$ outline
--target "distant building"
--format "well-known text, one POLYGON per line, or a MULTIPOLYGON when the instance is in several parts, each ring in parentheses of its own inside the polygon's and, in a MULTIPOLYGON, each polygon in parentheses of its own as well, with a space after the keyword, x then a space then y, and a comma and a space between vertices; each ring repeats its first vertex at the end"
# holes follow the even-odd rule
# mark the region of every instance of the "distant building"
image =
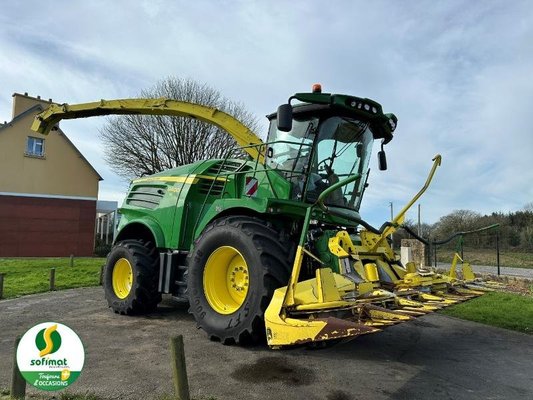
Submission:
POLYGON ((60 128, 45 136, 32 131, 30 127, 35 115, 45 109, 53 101, 15 93, 13 97, 13 112, 11 121, 0 124, 0 256, 67 256, 71 254, 78 256, 92 256, 94 247, 95 221, 99 182, 102 178, 60 128))
POLYGON ((110 201, 98 200, 96 207, 96 237, 99 238, 101 243, 109 244, 114 241, 117 226, 120 219, 120 214, 117 213, 118 207, 118 201, 110 201))

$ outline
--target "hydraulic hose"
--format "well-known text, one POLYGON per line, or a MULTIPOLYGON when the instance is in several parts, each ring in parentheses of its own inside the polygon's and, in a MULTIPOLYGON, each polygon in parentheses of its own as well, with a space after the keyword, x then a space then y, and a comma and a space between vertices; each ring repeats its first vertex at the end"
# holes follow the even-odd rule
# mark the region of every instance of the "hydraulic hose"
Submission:
POLYGON ((430 240, 421 237, 412 230, 407 226, 403 225, 401 227, 407 232, 421 242, 427 245, 442 245, 448 243, 456 237, 480 232, 492 229, 499 227, 499 224, 494 224, 489 226, 481 228, 474 230, 467 231, 457 232, 453 234, 447 238, 439 241, 434 241, 430 242, 430 240))
POLYGON ((401 228, 402 228, 412 236, 416 239, 423 243, 423 244, 428 245, 430 244, 429 240, 423 238, 417 234, 407 226, 406 225, 402 225, 401 228))

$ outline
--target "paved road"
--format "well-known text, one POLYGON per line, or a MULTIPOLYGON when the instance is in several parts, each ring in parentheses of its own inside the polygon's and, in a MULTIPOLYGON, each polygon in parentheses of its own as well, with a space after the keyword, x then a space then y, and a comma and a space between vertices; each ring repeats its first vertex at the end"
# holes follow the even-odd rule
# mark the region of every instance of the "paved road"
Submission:
MULTIPOLYGON (((500 267, 500 271, 501 275, 503 275, 533 279, 533 269, 523 268, 500 267)), ((497 275, 497 267, 493 266, 473 266, 473 271, 486 274, 490 274, 497 275)))
POLYGON ((171 373, 169 366, 168 344, 170 336, 179 333, 184 334, 191 393, 195 399, 280 399, 284 398, 316 400, 397 399, 533 399, 533 337, 434 314, 425 316, 412 322, 392 327, 381 333, 361 337, 351 342, 320 350, 294 349, 286 351, 270 351, 266 347, 248 348, 222 345, 208 340, 203 332, 197 330, 192 317, 187 314, 185 306, 173 304, 169 299, 155 314, 145 317, 128 317, 115 315, 106 306, 101 287, 69 290, 0 301, 0 388, 9 386, 14 338, 35 324, 47 321, 62 322, 77 331, 86 347, 86 364, 81 376, 71 389, 79 393, 91 392, 110 399, 157 399, 172 392, 171 373))
MULTIPOLYGON (((500 267, 500 271, 501 275, 526 278, 529 279, 533 279, 533 269, 529 268, 520 268, 504 267, 500 267)), ((472 265, 473 271, 477 273, 497 275, 497 266, 492 266, 472 265)), ((438 268, 445 269, 449 269, 451 264, 447 263, 438 262, 438 268)))

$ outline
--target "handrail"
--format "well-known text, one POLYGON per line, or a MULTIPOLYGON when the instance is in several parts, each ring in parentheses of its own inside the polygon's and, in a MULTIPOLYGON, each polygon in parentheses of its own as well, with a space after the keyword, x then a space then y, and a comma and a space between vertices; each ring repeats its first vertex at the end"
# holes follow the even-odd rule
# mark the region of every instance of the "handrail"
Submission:
POLYGON ((332 214, 345 219, 349 219, 361 225, 368 230, 378 235, 382 233, 382 231, 375 228, 362 219, 354 216, 349 216, 344 213, 338 212, 333 208, 329 207, 324 204, 324 200, 333 192, 338 189, 360 178, 361 178, 362 174, 358 173, 336 183, 332 185, 323 191, 319 196, 315 203, 325 212, 329 214, 332 214))
POLYGON ((324 199, 336 190, 360 178, 362 175, 358 173, 342 180, 332 185, 326 189, 321 193, 316 201, 316 202, 323 210, 327 212, 328 211, 328 207, 323 203, 324 199))

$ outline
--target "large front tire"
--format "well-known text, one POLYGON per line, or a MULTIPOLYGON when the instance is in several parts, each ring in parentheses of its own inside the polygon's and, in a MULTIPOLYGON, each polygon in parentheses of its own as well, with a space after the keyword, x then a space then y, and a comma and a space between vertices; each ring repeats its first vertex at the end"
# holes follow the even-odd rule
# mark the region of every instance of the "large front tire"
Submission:
POLYGON ((153 311, 161 300, 161 295, 158 291, 158 269, 159 258, 155 248, 151 243, 137 240, 125 240, 116 244, 108 255, 104 273, 104 291, 108 304, 116 313, 130 315, 147 313, 153 311))
POLYGON ((289 243, 282 243, 279 233, 262 220, 245 216, 224 217, 208 225, 196 242, 194 247, 188 258, 187 287, 190 309, 198 324, 212 340, 219 340, 226 344, 255 342, 264 337, 264 313, 272 297, 274 290, 287 284, 289 275, 289 243))

